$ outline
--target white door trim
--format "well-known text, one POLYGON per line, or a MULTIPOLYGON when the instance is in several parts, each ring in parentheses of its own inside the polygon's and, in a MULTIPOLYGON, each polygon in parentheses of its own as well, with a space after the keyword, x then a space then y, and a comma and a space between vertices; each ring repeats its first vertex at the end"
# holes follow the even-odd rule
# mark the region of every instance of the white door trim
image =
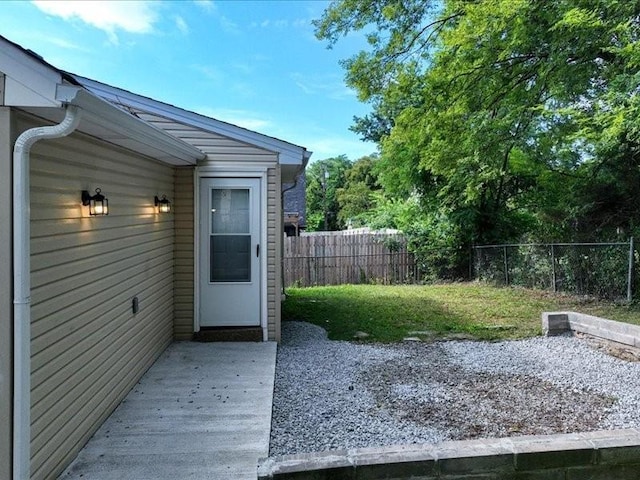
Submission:
POLYGON ((267 202, 268 178, 267 173, 268 167, 262 166, 256 166, 240 169, 236 166, 209 166, 197 167, 194 172, 194 187, 193 191, 194 211, 193 217, 194 223, 194 322, 193 327, 195 332, 200 331, 200 269, 199 260, 201 251, 200 238, 201 231, 199 218, 200 208, 199 194, 201 178, 257 178, 261 180, 260 185, 260 218, 264 220, 261 224, 260 240, 264 253, 259 259, 260 263, 260 323, 263 333, 263 340, 268 341, 267 270, 268 245, 267 230, 267 202))

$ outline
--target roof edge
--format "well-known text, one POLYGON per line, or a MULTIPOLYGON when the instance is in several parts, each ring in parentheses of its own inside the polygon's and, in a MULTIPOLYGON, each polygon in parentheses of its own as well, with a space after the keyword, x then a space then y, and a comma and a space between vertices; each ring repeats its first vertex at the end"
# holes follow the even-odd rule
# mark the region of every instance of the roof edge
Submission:
POLYGON ((77 106, 90 115, 92 121, 113 130, 129 136, 135 141, 148 147, 152 147, 166 154, 194 165, 206 156, 203 152, 192 145, 170 134, 151 124, 134 116, 81 87, 67 87, 71 89, 78 88, 77 95, 67 103, 77 106))
POLYGON ((66 72, 78 82, 90 91, 110 102, 136 108, 190 125, 265 149, 279 153, 281 157, 281 163, 306 164, 311 154, 306 148, 292 143, 194 112, 157 100, 75 74, 66 72))
MULTIPOLYGON (((42 109, 54 111, 63 109, 65 105, 75 105, 84 112, 82 122, 89 121, 104 131, 115 133, 118 139, 130 139, 134 150, 137 143, 141 152, 155 152, 154 156, 162 161, 169 161, 173 158, 189 165, 193 165, 207 156, 194 146, 149 123, 138 118, 92 92, 70 75, 49 64, 40 56, 1 36, 0 37, 0 64, 5 75, 5 96, 3 104, 8 107, 27 109, 42 109)), ((104 140, 119 144, 117 140, 111 137, 104 140)))

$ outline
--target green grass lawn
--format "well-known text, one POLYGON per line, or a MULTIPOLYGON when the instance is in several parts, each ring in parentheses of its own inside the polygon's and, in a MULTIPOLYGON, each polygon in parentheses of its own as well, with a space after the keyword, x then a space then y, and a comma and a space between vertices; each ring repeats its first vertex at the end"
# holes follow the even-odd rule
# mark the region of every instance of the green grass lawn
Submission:
POLYGON ((540 291, 517 288, 500 288, 478 283, 458 283, 453 284, 418 286, 347 285, 340 286, 287 289, 287 299, 283 306, 283 320, 306 320, 327 329, 330 339, 341 340, 352 340, 356 331, 368 333, 367 341, 384 342, 398 341, 408 336, 418 336, 424 338, 439 338, 464 334, 483 340, 493 340, 528 337, 541 334, 541 312, 547 311, 571 310, 640 325, 640 305, 619 305, 540 291), (417 331, 430 333, 410 334, 417 331))

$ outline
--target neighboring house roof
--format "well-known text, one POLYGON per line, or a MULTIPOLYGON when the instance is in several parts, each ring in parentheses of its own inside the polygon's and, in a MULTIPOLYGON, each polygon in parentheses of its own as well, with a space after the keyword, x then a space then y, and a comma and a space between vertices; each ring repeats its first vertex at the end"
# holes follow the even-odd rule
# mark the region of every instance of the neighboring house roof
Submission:
POLYGON ((284 193, 283 198, 283 208, 285 215, 290 214, 297 214, 298 218, 298 226, 303 229, 306 225, 306 199, 305 195, 306 191, 306 176, 304 172, 298 177, 296 184, 287 184, 283 185, 283 189, 284 193))
POLYGON ((187 125, 276 153, 283 172, 283 181, 291 181, 306 165, 312 153, 305 148, 280 139, 259 133, 219 120, 209 117, 166 103, 84 77, 75 74, 67 73, 73 79, 93 93, 112 103, 135 113, 139 111, 149 113, 187 125))

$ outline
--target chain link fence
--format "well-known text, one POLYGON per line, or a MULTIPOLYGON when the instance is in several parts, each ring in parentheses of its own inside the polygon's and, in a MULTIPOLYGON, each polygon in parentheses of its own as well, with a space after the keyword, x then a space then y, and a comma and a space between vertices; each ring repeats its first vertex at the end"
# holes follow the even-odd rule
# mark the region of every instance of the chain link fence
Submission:
POLYGON ((472 261, 475 278, 496 284, 528 287, 615 300, 631 301, 633 297, 633 284, 635 255, 633 237, 628 242, 602 243, 511 244, 477 246, 473 247, 472 261))

